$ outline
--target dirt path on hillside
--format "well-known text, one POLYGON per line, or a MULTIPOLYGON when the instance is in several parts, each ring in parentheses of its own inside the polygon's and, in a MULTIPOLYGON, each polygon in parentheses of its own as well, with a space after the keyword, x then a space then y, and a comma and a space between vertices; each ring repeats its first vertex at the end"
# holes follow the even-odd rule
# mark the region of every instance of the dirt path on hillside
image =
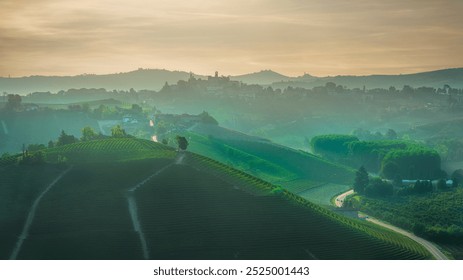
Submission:
POLYGON ((24 241, 28 236, 30 228, 36 213, 36 211, 41 200, 50 189, 63 177, 73 168, 69 166, 69 168, 62 172, 54 181, 50 183, 44 191, 37 197, 33 203, 31 208, 26 219, 23 229, 20 235, 13 251, 10 257, 10 261, 16 259, 21 249, 22 245, 24 241))
POLYGON ((349 195, 353 194, 355 192, 352 190, 348 190, 350 191, 347 191, 337 196, 334 202, 335 202, 335 206, 339 208, 343 206, 343 203, 346 197, 349 195))
MULTIPOLYGON (((436 245, 405 230, 389 224, 370 216, 365 216, 365 220, 376 224, 389 229, 405 236, 406 236, 422 245, 424 247, 438 260, 448 260, 447 256, 440 251, 440 249, 436 247, 436 245)), ((341 194, 336 197, 335 202, 336 207, 341 207, 344 200, 347 196, 353 193, 353 190, 350 190, 341 194)))
POLYGON ((128 207, 129 213, 131 218, 134 231, 138 234, 142 248, 143 254, 144 259, 149 259, 149 252, 147 243, 140 221, 138 214, 138 209, 135 197, 135 191, 140 188, 148 182, 159 175, 167 169, 175 164, 182 164, 184 160, 185 154, 180 152, 174 162, 165 166, 152 174, 139 183, 128 189, 127 196, 128 207))

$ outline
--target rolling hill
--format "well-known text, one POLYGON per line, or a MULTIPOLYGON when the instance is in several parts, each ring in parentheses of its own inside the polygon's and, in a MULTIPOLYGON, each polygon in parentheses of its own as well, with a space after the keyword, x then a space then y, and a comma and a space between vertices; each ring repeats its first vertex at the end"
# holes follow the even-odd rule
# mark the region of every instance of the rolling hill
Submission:
POLYGON ((128 90, 132 88, 139 90, 145 89, 158 90, 166 83, 173 84, 180 80, 187 80, 190 74, 184 71, 172 71, 160 69, 141 69, 124 73, 100 75, 87 74, 75 76, 37 76, 6 78, 0 78, 0 91, 5 92, 25 94, 33 92, 57 92, 61 90, 87 88, 104 88, 108 90, 128 90))
MULTIPOLYGON (((27 94, 33 92, 57 92, 61 90, 85 88, 104 88, 108 90, 128 90, 132 88, 136 90, 160 90, 165 83, 174 84, 181 80, 188 80, 190 73, 183 71, 173 71, 157 69, 139 69, 132 72, 101 75, 55 76, 37 76, 6 78, 0 76, 0 92, 27 94)), ((268 70, 253 73, 234 76, 230 76, 231 80, 235 80, 250 84, 271 85, 276 88, 284 88, 288 86, 310 88, 325 85, 328 81, 351 88, 389 88, 391 85, 401 89, 405 84, 415 87, 427 86, 434 87, 442 87, 447 84, 455 88, 463 88, 463 67, 454 69, 445 69, 427 72, 409 74, 389 75, 345 76, 339 76, 317 77, 306 74, 298 77, 290 77, 268 70)), ((206 79, 208 76, 193 74, 197 78, 206 79)))
POLYGON ((290 85, 294 87, 298 87, 311 88, 317 86, 322 86, 329 82, 333 82, 336 84, 345 86, 349 88, 362 88, 364 85, 367 89, 378 88, 388 88, 391 86, 401 89, 405 84, 414 87, 420 87, 424 86, 429 87, 441 88, 445 85, 448 85, 454 88, 463 88, 463 68, 455 68, 453 69, 445 69, 427 72, 395 75, 377 75, 355 76, 336 76, 311 78, 303 77, 289 80, 289 82, 276 82, 271 85, 278 87, 286 87, 290 85))
POLYGON ((333 184, 340 184, 339 188, 334 189, 333 196, 338 193, 347 190, 354 178, 354 170, 348 167, 330 162, 312 154, 282 146, 265 139, 251 136, 215 125, 197 124, 188 131, 183 133, 187 136, 190 143, 189 150, 204 155, 282 187, 294 193, 301 194, 312 188, 321 186, 328 183, 333 184))
POLYGON ((271 70, 264 70, 257 72, 248 74, 233 76, 231 79, 243 82, 243 83, 250 84, 269 85, 276 82, 283 81, 287 81, 292 79, 294 78, 289 77, 273 71, 271 70))
POLYGON ((45 163, 35 165, 15 164, 13 160, 0 164, 0 204, 4 209, 0 211, 1 243, 0 258, 38 259, 299 259, 430 259, 429 253, 414 241, 368 223, 349 219, 309 202, 294 194, 255 177, 206 157, 189 152, 177 152, 172 148, 145 140, 129 138, 120 138, 84 142, 43 150, 45 163))

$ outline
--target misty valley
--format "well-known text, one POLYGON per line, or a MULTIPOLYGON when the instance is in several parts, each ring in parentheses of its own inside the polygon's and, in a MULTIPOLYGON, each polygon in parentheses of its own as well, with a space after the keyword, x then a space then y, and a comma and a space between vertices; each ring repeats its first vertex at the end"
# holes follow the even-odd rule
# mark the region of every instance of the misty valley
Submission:
POLYGON ((64 77, 35 76, 19 78, 0 78, 0 192, 0 259, 330 259, 463 259, 463 69, 451 69, 406 75, 316 77, 312 76, 288 77, 268 70, 240 76, 202 75, 178 71, 140 69, 129 73, 64 77))

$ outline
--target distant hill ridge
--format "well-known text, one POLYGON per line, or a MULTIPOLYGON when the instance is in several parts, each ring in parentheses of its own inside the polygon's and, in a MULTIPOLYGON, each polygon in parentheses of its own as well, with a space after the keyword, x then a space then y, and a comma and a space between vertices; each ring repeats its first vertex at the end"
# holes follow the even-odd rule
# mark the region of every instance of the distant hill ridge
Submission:
MULTIPOLYGON (((72 88, 104 88, 110 90, 128 90, 132 88, 136 90, 160 90, 165 83, 173 84, 180 80, 187 80, 191 73, 184 71, 173 71, 162 69, 139 69, 131 72, 100 75, 87 74, 75 76, 35 76, 12 78, 0 77, 0 92, 26 94, 32 92, 48 91, 55 92, 72 88)), ((235 76, 230 76, 231 79, 249 84, 270 85, 274 87, 283 88, 288 86, 310 88, 331 82, 351 88, 363 88, 388 88, 392 86, 399 88, 408 85, 415 87, 425 86, 434 87, 442 87, 446 85, 456 88, 463 88, 463 68, 452 68, 420 73, 395 75, 340 76, 317 77, 307 74, 297 77, 289 77, 270 70, 235 76)), ((206 79, 208 76, 192 74, 197 78, 206 79)))

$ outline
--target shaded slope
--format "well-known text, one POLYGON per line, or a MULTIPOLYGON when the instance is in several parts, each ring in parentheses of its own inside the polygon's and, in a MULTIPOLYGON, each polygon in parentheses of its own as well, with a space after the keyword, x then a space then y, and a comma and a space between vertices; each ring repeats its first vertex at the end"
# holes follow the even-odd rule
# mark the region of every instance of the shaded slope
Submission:
POLYGON ((39 208, 28 239, 24 242, 23 249, 18 255, 18 259, 143 259, 142 250, 136 233, 132 230, 130 217, 125 194, 128 187, 137 183, 139 179, 149 175, 154 170, 161 168, 171 160, 154 159, 132 162, 108 163, 104 165, 98 164, 88 164, 74 167, 44 198, 39 208))
POLYGON ((427 253, 409 240, 367 225, 362 225, 362 229, 356 228, 336 215, 331 216, 323 214, 321 209, 309 203, 309 207, 304 207, 285 195, 271 195, 271 191, 257 196, 206 172, 197 170, 189 166, 172 166, 151 183, 138 191, 139 212, 152 257, 156 259, 306 259, 310 258, 329 259, 370 259, 425 258, 427 253), (385 235, 385 239, 374 237, 371 233, 385 235), (393 242, 401 242, 404 246, 398 246, 393 242))
POLYGON ((47 157, 58 154, 65 155, 74 166, 42 199, 28 237, 18 255, 19 259, 143 259, 143 253, 139 238, 134 230, 127 203, 127 191, 154 174, 143 186, 133 191, 138 207, 138 214, 151 258, 170 259, 290 259, 318 258, 323 259, 416 259, 429 258, 428 252, 411 240, 373 225, 347 219, 307 201, 269 183, 205 157, 187 153, 183 164, 171 165, 174 161, 173 151, 165 146, 144 140, 132 139, 109 139, 98 141, 79 143, 47 150, 47 157), (99 153, 106 156, 105 161, 95 156, 99 153))
POLYGON ((32 206, 34 201, 39 195, 65 168, 60 166, 46 164, 41 166, 24 166, 18 167, 12 161, 8 164, 0 165, 0 249, 0 259, 8 259, 13 250, 27 217, 28 213, 32 206))
POLYGON ((284 185, 287 181, 302 180, 319 182, 342 183, 340 184, 349 183, 353 180, 353 170, 347 167, 329 162, 317 156, 276 144, 264 139, 247 135, 217 126, 209 125, 196 125, 190 133, 190 149, 195 152, 208 156, 225 163, 229 163, 241 169, 272 182, 284 185))

